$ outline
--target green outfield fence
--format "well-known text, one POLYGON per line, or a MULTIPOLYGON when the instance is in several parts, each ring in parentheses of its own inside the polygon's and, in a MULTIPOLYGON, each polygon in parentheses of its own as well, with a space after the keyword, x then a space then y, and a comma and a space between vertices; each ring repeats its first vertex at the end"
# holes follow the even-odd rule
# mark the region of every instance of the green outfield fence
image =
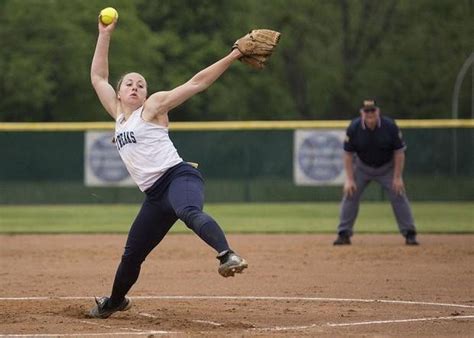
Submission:
MULTIPOLYGON (((338 201, 341 197, 341 186, 296 186, 293 180, 293 146, 295 129, 311 130, 345 129, 349 121, 250 121, 246 122, 178 122, 170 124, 170 135, 181 156, 187 160, 199 163, 199 167, 206 180, 206 200, 212 202, 330 201, 338 201)), ((89 187, 84 185, 84 135, 86 131, 113 131, 113 122, 95 123, 0 123, 0 204, 99 203, 125 203, 142 201, 143 196, 136 187, 89 187)), ((398 120, 408 147, 405 173, 404 177, 410 199, 418 201, 474 201, 474 120, 398 120)), ((382 200, 386 198, 380 188, 372 183, 364 197, 367 200, 382 200)))

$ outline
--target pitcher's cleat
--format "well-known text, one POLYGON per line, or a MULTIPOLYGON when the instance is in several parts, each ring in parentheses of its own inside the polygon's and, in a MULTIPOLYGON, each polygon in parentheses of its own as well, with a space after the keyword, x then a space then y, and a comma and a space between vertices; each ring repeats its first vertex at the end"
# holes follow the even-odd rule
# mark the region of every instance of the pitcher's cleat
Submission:
POLYGON ((220 260, 220 265, 218 269, 219 274, 225 277, 233 277, 235 273, 242 273, 245 268, 249 267, 247 261, 239 256, 231 250, 227 250, 219 254, 216 258, 220 260))
POLYGON ((126 297, 124 299, 120 305, 116 307, 110 307, 108 303, 109 301, 109 297, 103 297, 97 298, 96 296, 95 300, 96 304, 90 311, 89 316, 94 318, 98 318, 105 319, 112 315, 114 313, 118 311, 125 311, 129 310, 132 306, 132 302, 130 298, 126 297))

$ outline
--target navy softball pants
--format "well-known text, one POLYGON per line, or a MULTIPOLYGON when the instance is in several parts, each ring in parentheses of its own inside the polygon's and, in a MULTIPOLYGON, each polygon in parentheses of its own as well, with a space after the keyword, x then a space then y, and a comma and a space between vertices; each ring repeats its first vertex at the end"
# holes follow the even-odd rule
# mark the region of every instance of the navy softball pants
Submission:
POLYGON ((218 224, 210 216, 203 212, 204 192, 204 184, 203 179, 199 171, 187 163, 181 163, 167 171, 151 188, 146 191, 146 197, 140 211, 132 225, 128 235, 124 253, 116 273, 109 305, 113 307, 119 305, 138 278, 141 265, 147 256, 161 241, 176 221, 180 219, 202 239, 219 253, 229 249, 224 233, 218 224))

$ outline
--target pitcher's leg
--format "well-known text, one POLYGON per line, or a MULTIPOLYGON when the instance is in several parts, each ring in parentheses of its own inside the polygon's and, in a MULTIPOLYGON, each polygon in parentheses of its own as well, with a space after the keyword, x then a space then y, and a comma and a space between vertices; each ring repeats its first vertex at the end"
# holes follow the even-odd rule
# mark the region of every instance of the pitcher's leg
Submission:
POLYGON ((147 256, 160 242, 170 229, 177 219, 171 209, 166 210, 166 206, 161 203, 152 202, 147 198, 135 220, 130 230, 123 255, 119 266, 117 270, 110 299, 110 305, 115 306, 121 303, 128 292, 139 276, 141 265, 147 256))
POLYGON ((204 184, 201 178, 196 175, 191 174, 182 176, 173 180, 168 189, 168 199, 177 216, 205 242, 219 253, 229 250, 229 246, 224 233, 222 229, 212 217, 203 212, 204 194, 204 184))
POLYGON ((214 219, 202 211, 204 199, 204 184, 199 174, 190 174, 176 178, 172 182, 168 190, 168 198, 175 211, 177 216, 204 241, 218 252, 217 258, 220 262, 218 273, 224 277, 234 276, 235 273, 240 273, 249 266, 245 260, 230 249, 223 231, 214 219))

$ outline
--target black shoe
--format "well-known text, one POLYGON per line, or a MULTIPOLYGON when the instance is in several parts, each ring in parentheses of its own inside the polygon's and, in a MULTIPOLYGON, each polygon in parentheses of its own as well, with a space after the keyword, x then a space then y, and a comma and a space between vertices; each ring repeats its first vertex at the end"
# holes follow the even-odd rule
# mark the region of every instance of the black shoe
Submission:
POLYGON ((337 239, 333 242, 333 245, 350 245, 351 243, 350 236, 346 235, 343 235, 339 234, 337 239))
POLYGON ((416 239, 416 231, 412 230, 408 230, 406 234, 405 233, 406 245, 419 245, 419 244, 416 239))
POLYGON ((96 305, 91 309, 89 313, 90 317, 97 318, 106 319, 114 313, 118 311, 127 311, 132 307, 132 303, 130 298, 126 297, 124 299, 120 305, 116 307, 112 308, 108 307, 109 297, 102 297, 100 298, 95 298, 96 305))
POLYGON ((406 245, 419 245, 419 243, 416 239, 416 235, 412 234, 411 235, 407 235, 406 238, 406 245))
POLYGON ((245 259, 242 258, 231 250, 227 250, 219 254, 216 258, 220 260, 220 265, 218 269, 219 274, 225 277, 233 277, 235 273, 242 273, 244 269, 248 268, 248 264, 245 259))

